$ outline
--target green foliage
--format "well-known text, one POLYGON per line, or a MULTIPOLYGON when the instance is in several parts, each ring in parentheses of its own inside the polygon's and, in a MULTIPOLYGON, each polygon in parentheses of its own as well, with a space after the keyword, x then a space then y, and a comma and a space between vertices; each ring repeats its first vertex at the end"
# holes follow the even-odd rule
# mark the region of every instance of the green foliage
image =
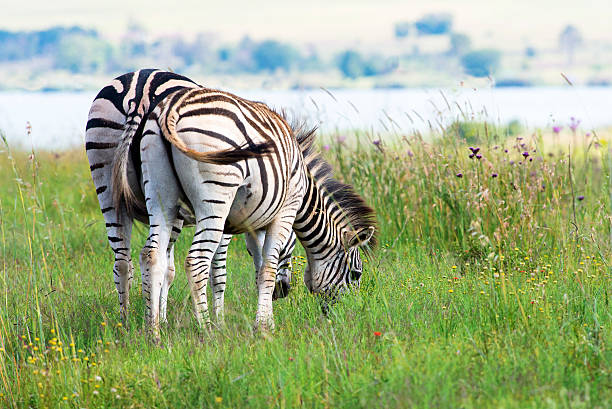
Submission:
POLYGON ((505 126, 501 126, 482 121, 464 120, 457 120, 448 125, 445 131, 445 137, 457 138, 465 142, 470 145, 485 143, 497 143, 505 141, 507 137, 519 135, 523 130, 521 122, 517 120, 512 120, 505 126))
MULTIPOLYGON (((268 407, 457 407, 608 408, 612 393, 609 387, 612 334, 610 304, 610 153, 588 141, 574 147, 570 171, 567 152, 541 145, 540 139, 510 139, 502 146, 482 144, 482 160, 469 159, 467 146, 449 134, 427 144, 417 136, 407 136, 395 145, 365 146, 361 131, 326 152, 340 178, 352 184, 378 212, 381 245, 365 263, 361 289, 343 296, 326 317, 321 314, 319 299, 310 295, 300 281, 304 270, 303 251, 298 248, 293 266, 295 282, 288 298, 274 303, 277 331, 267 337, 251 331, 257 302, 251 261, 240 238, 231 244, 228 256, 228 288, 226 296, 226 325, 199 331, 190 315, 192 307, 182 265, 194 230, 189 228, 180 236, 175 252, 177 276, 169 295, 169 325, 163 328, 161 345, 150 343, 143 328, 143 302, 137 270, 132 288, 129 327, 119 326, 118 303, 112 275, 112 255, 83 151, 39 154, 0 152, 0 245, 0 407, 141 408, 268 407), (535 161, 519 164, 526 150, 535 161)), ((148 231, 141 225, 136 225, 131 259, 137 260, 148 231)))
POLYGON ((499 67, 500 59, 500 53, 496 50, 479 50, 475 51, 469 52, 461 58, 461 63, 467 74, 477 77, 484 77, 492 75, 499 67))
POLYGON ((452 15, 444 13, 438 14, 428 14, 424 16, 415 22, 415 26, 419 34, 424 35, 440 35, 447 34, 451 31, 452 25, 452 15))

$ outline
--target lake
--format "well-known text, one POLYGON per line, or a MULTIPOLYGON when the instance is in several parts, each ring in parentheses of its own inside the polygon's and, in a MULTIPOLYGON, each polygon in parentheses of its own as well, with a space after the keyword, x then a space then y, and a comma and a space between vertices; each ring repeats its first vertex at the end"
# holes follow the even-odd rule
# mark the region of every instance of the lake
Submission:
MULTIPOLYGON (((528 127, 549 127, 559 125, 567 127, 571 116, 579 119, 583 130, 595 129, 612 125, 612 87, 568 87, 496 88, 475 89, 462 87, 451 89, 379 89, 359 90, 347 89, 326 91, 322 89, 304 90, 232 90, 239 95, 254 100, 263 101, 276 108, 285 108, 292 114, 308 119, 313 125, 317 123, 324 132, 340 132, 351 129, 365 129, 383 136, 411 133, 415 130, 426 132, 432 127, 437 128, 465 115, 499 124, 516 119, 528 127)), ((59 150, 82 145, 88 110, 96 92, 66 93, 0 92, 0 128, 6 135, 11 145, 29 148, 59 150), (31 124, 32 134, 27 136, 26 127, 28 120, 31 124)))

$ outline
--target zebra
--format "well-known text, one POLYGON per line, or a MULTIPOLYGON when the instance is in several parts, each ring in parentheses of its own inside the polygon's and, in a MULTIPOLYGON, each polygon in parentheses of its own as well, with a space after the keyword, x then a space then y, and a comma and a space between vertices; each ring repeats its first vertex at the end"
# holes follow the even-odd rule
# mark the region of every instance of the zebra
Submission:
MULTIPOLYGON (((263 249, 263 264, 257 274, 258 304, 254 327, 264 331, 274 329, 272 305, 275 276, 281 250, 290 239, 293 230, 306 251, 308 264, 304 272, 304 282, 309 290, 332 300, 348 288, 359 285, 363 269, 359 249, 376 245, 376 221, 374 212, 351 187, 334 179, 331 168, 314 149, 315 129, 292 127, 281 116, 262 103, 249 101, 227 92, 204 88, 178 90, 161 100, 148 117, 143 130, 143 138, 159 145, 170 142, 169 156, 162 158, 144 153, 149 183, 144 188, 148 199, 147 208, 160 223, 150 229, 151 236, 164 237, 163 243, 149 242, 153 250, 146 261, 149 267, 164 264, 159 255, 164 250, 176 212, 164 212, 163 209, 175 209, 179 196, 178 189, 171 191, 165 189, 164 172, 156 172, 159 161, 174 167, 180 186, 194 208, 196 230, 185 264, 197 320, 201 324, 207 322, 206 285, 215 249, 225 233, 239 233, 265 229, 263 249), (217 161, 231 154, 237 161, 217 161), (268 149, 256 156, 255 151, 267 144, 268 149), (154 193, 163 190, 164 196, 154 193)), ((130 140, 124 140, 119 146, 112 181, 116 195, 115 204, 129 206, 133 198, 125 165, 129 157, 130 140)), ((159 287, 163 277, 158 270, 151 284, 153 288, 159 287)), ((156 331, 156 306, 152 306, 152 330, 156 331)))
MULTIPOLYGON (((180 89, 201 87, 188 78, 171 72, 152 69, 144 69, 122 75, 114 79, 99 92, 92 103, 86 127, 85 146, 93 181, 105 223, 110 246, 114 253, 114 280, 118 294, 122 322, 127 323, 130 285, 133 278, 133 266, 130 254, 130 243, 133 218, 148 225, 149 218, 144 201, 142 185, 148 182, 142 178, 139 150, 148 148, 141 142, 143 121, 157 102, 169 94, 180 89), (113 191, 111 186, 112 166, 119 142, 127 138, 134 141, 127 165, 130 188, 137 194, 132 209, 113 206, 113 191)), ((192 212, 183 204, 172 227, 172 233, 167 251, 167 269, 161 293, 160 312, 162 321, 166 321, 166 307, 168 290, 175 276, 173 244, 184 226, 194 224, 192 212)), ((226 278, 226 263, 227 249, 232 236, 228 234, 223 236, 214 257, 211 281, 213 287, 215 316, 222 319, 226 278)), ((275 298, 282 298, 288 294, 291 278, 291 254, 295 245, 295 236, 283 250, 277 276, 278 283, 275 289, 275 298)), ((261 253, 265 232, 259 231, 253 236, 246 237, 247 251, 253 255, 256 270, 262 266, 261 253)))

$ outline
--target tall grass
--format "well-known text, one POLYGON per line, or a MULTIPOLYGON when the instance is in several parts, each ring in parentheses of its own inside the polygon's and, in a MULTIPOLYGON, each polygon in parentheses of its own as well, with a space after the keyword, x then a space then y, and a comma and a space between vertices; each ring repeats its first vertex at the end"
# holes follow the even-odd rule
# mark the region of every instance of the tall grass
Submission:
MULTIPOLYGON (((353 184, 378 213, 382 245, 366 263, 361 290, 346 296, 324 317, 318 302, 301 284, 304 262, 301 248, 295 253, 293 290, 287 299, 274 302, 277 331, 268 338, 252 332, 256 303, 253 269, 241 239, 230 245, 226 326, 209 332, 198 329, 192 317, 189 293, 182 266, 193 231, 188 229, 177 244, 177 279, 169 294, 169 324, 162 332, 161 347, 148 342, 143 330, 143 302, 138 281, 132 288, 129 328, 121 326, 112 275, 112 256, 83 152, 33 153, 2 151, 0 189, 1 306, 0 311, 0 407, 73 407, 339 407, 610 407, 611 396, 610 222, 610 151, 604 137, 577 135, 552 135, 541 132, 490 139, 487 131, 469 144, 451 129, 429 142, 416 135, 406 136, 393 143, 373 142, 370 135, 354 136, 330 144, 326 153, 340 178, 353 184)), ((135 231, 133 260, 144 242, 147 230, 140 225, 135 231)))

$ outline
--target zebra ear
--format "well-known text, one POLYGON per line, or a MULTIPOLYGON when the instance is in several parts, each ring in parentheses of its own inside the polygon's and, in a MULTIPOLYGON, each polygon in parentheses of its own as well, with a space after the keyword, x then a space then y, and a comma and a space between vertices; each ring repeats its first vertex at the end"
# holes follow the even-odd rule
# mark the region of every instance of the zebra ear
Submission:
POLYGON ((375 227, 371 226, 369 227, 365 227, 357 231, 347 230, 343 231, 342 236, 342 240, 344 248, 348 250, 349 249, 357 246, 361 247, 366 245, 372 237, 375 231, 375 227))

